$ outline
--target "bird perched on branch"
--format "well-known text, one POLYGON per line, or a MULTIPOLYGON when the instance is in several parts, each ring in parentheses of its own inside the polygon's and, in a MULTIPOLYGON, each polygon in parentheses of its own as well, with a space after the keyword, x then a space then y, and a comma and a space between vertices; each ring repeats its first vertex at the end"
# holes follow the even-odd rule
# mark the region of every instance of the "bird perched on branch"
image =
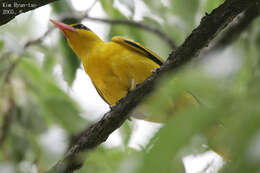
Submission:
MULTIPOLYGON (((114 36, 110 42, 105 42, 99 38, 96 34, 87 27, 81 24, 68 25, 54 20, 49 20, 60 29, 66 38, 69 45, 80 59, 84 66, 85 71, 89 76, 98 93, 103 99, 106 102, 111 106, 113 106, 131 90, 135 88, 137 84, 142 83, 146 78, 150 76, 155 69, 160 67, 164 62, 162 58, 147 48, 138 43, 121 36, 114 36)), ((188 96, 189 102, 193 103, 197 102, 195 98, 188 96)))

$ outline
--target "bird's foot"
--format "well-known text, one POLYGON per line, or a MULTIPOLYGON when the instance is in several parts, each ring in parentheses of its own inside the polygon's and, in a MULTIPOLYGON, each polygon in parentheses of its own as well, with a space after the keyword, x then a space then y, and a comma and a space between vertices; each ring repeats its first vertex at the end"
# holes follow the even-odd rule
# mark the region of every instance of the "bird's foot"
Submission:
POLYGON ((157 73, 158 72, 160 68, 154 68, 156 69, 152 70, 152 73, 157 73))
POLYGON ((130 86, 129 90, 132 91, 135 87, 136 89, 136 82, 134 78, 131 78, 130 82, 130 86))
POLYGON ((117 104, 113 105, 109 105, 110 110, 114 110, 117 104))

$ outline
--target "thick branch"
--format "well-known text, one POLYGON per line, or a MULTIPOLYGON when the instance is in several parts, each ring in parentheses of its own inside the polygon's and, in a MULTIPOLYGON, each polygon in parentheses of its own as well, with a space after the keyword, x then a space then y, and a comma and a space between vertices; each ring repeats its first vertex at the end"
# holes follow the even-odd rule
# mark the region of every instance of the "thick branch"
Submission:
POLYGON ((13 19, 18 15, 35 9, 50 3, 57 1, 57 0, 19 0, 0 0, 0 26, 5 24, 12 20, 13 19))
POLYGON ((214 51, 216 51, 225 47, 231 43, 239 37, 249 26, 254 20, 254 19, 258 17, 260 13, 260 4, 252 5, 252 6, 246 10, 242 16, 238 16, 237 20, 234 21, 228 28, 228 29, 221 34, 220 38, 218 38, 216 42, 215 41, 211 47, 210 45, 209 52, 214 51))
POLYGON ((80 152, 92 149, 96 147, 107 139, 110 134, 115 130, 120 127, 127 118, 129 113, 143 100, 145 96, 152 92, 157 81, 157 79, 167 72, 172 71, 183 65, 197 55, 201 49, 208 45, 210 41, 214 38, 216 34, 228 24, 239 14, 253 4, 258 3, 260 0, 252 0, 248 1, 242 0, 227 0, 210 14, 206 16, 202 19, 200 24, 190 35, 181 46, 171 53, 165 64, 161 68, 151 75, 151 76, 125 97, 119 101, 119 103, 103 116, 101 120, 90 126, 83 134, 73 147, 71 147, 62 160, 61 160, 52 168, 50 172, 71 172, 76 169, 78 169, 80 165, 76 164, 74 166, 72 161, 76 159, 80 152))

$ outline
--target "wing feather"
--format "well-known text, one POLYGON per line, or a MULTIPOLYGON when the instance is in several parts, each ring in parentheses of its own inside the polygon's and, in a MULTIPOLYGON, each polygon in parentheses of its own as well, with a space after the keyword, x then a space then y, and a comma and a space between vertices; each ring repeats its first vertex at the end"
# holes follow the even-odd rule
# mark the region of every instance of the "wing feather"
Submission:
POLYGON ((133 49, 138 52, 142 54, 146 57, 150 59, 154 62, 160 66, 163 64, 164 60, 159 56, 155 53, 149 49, 134 41, 124 37, 120 36, 116 36, 112 38, 112 41, 123 45, 133 49))
POLYGON ((95 82, 92 82, 99 95, 106 103, 110 105, 106 99, 105 98, 101 91, 97 88, 99 87, 95 87, 97 86, 93 83, 95 82))

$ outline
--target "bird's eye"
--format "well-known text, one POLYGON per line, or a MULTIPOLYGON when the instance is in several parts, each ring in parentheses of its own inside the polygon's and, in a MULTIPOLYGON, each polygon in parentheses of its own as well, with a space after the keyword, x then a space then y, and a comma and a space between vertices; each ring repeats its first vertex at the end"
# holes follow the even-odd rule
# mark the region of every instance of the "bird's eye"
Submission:
POLYGON ((82 24, 77 24, 72 26, 77 29, 81 29, 90 30, 89 28, 82 24))

